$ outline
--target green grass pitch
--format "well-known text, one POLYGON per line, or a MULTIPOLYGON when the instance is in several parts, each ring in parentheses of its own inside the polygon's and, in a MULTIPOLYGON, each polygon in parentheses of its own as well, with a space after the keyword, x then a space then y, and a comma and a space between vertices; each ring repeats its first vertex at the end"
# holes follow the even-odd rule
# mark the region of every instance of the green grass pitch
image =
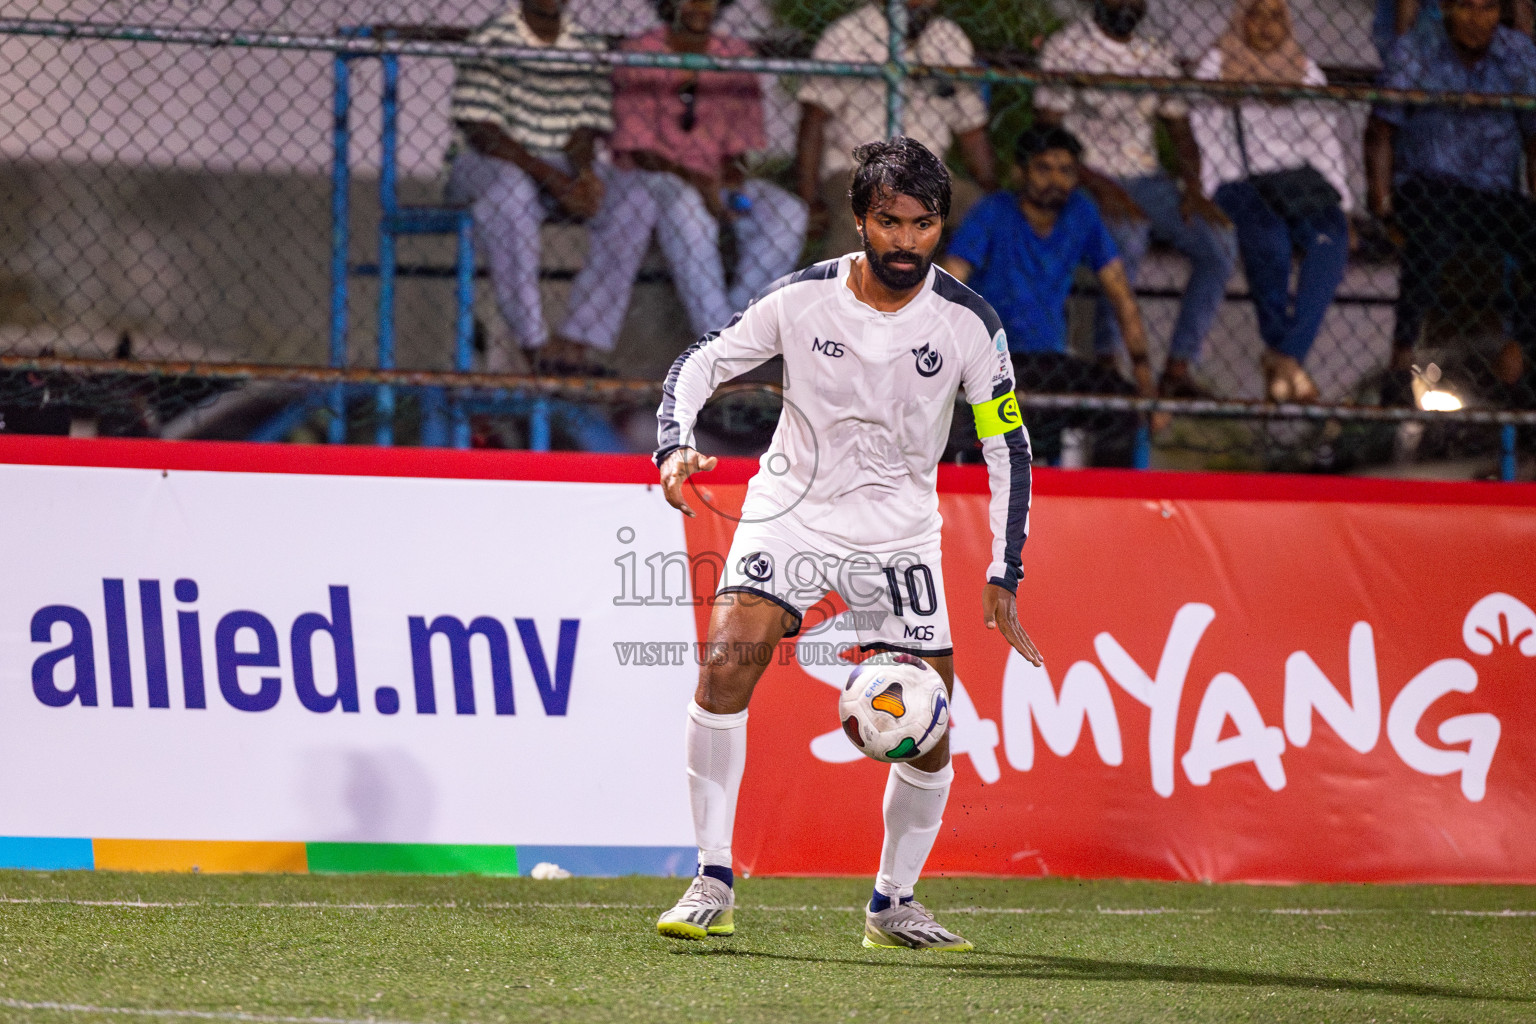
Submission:
POLYGON ((859 910, 868 883, 854 880, 745 880, 739 884, 738 935, 693 945, 657 937, 653 919, 684 887, 680 880, 632 879, 549 881, 455 877, 197 876, 0 872, 0 1020, 60 1024, 138 1021, 281 1021, 289 1024, 673 1021, 749 1022, 1150 1021, 1536 1021, 1536 887, 1223 886, 1129 882, 928 880, 919 892, 948 924, 977 942, 972 955, 863 950, 859 910))

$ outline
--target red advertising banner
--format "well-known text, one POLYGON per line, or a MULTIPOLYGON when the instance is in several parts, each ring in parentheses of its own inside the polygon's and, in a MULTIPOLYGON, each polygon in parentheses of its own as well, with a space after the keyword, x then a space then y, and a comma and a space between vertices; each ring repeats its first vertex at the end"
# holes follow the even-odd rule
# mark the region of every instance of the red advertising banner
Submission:
MULTIPOLYGON (((945 575, 958 681, 952 729, 957 781, 928 873, 1101 876, 1256 881, 1536 881, 1536 488, 1508 485, 1438 485, 1040 471, 1019 614, 1046 659, 1044 670, 1033 669, 981 623, 981 601, 989 544, 984 476, 963 470, 947 474, 943 486, 945 575)), ((836 689, 848 671, 824 653, 853 638, 837 603, 808 618, 795 658, 776 658, 754 697, 735 845, 739 870, 755 874, 871 874, 877 866, 885 766, 859 758, 837 733, 836 689)), ((729 550, 731 517, 703 510, 688 526, 691 553, 729 550)), ((745 487, 698 479, 715 509, 738 509, 745 487)))

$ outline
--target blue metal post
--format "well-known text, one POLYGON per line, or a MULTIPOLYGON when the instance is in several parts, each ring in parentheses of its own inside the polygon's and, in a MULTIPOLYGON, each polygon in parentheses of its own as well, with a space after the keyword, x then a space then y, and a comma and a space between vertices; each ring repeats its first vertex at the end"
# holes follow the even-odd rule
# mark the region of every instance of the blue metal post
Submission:
MULTIPOLYGON (((473 337, 473 296, 475 261, 472 217, 466 210, 460 217, 457 238, 457 292, 456 296, 457 320, 455 334, 454 370, 465 373, 471 369, 473 337)), ((470 446, 470 428, 469 419, 461 397, 457 393, 451 405, 450 415, 453 447, 463 449, 470 446)))
POLYGON ((1517 471, 1517 427, 1513 424, 1504 424, 1501 430, 1500 480, 1506 482, 1512 482, 1516 479, 1517 471))
MULTIPOLYGON (((329 362, 332 367, 345 367, 347 360, 348 310, 348 287, 350 240, 349 148, 350 140, 350 94, 348 58, 338 54, 334 59, 333 134, 331 312, 329 362)), ((329 443, 344 443, 346 439, 346 413, 344 388, 338 383, 331 388, 328 403, 331 415, 327 436, 329 443)))
POLYGON ((422 447, 445 447, 449 442, 445 396, 445 389, 437 386, 427 386, 414 389, 417 396, 421 420, 419 442, 422 447))
MULTIPOLYGON (((395 309, 396 253, 395 221, 398 214, 397 186, 399 62, 397 54, 387 53, 382 56, 383 74, 380 191, 381 217, 379 239, 379 309, 377 366, 382 369, 393 369, 395 364, 395 309)), ((375 443, 381 446, 392 446, 394 441, 395 392, 390 385, 379 385, 376 394, 376 414, 375 443)))
POLYGON ((1150 428, 1143 422, 1138 426, 1135 437, 1133 452, 1133 468, 1140 470, 1150 469, 1151 451, 1150 428))
POLYGON ((906 0, 886 0, 886 11, 889 24, 888 43, 888 66, 885 74, 887 89, 886 105, 887 123, 887 138, 893 138, 901 134, 903 117, 903 88, 907 73, 904 59, 909 13, 906 0))
POLYGON ((533 397, 529 414, 529 448, 534 451, 547 452, 551 446, 551 401, 547 396, 540 395, 533 397))

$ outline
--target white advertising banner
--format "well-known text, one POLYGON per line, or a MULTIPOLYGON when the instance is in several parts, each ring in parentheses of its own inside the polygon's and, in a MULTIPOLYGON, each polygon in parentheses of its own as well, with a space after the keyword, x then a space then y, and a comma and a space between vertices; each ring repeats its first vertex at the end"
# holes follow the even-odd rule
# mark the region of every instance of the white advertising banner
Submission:
POLYGON ((686 551, 682 526, 657 489, 631 484, 528 482, 0 465, 0 516, 11 544, 0 599, 0 726, 0 835, 266 841, 671 846, 692 843, 680 733, 695 669, 617 663, 616 643, 695 640, 693 609, 685 604, 621 605, 619 559, 640 538, 647 550, 686 551))

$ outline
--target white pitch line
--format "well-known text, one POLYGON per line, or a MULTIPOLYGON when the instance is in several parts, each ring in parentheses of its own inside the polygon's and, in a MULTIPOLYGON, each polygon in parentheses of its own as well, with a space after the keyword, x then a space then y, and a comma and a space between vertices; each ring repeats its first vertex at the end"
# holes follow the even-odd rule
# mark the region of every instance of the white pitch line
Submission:
POLYGON ((377 1018, 346 1018, 264 1015, 238 1012, 202 1011, 192 1010, 99 1006, 53 1002, 32 1002, 0 997, 0 1006, 12 1009, 43 1012, 132 1016, 246 1022, 250 1024, 402 1024, 377 1018))
POLYGON ((388 903, 266 902, 174 901, 104 900, 89 900, 58 898, 28 898, 0 897, 0 904, 27 905, 57 904, 92 907, 181 909, 202 907, 219 908, 331 909, 369 910, 418 909, 453 909, 458 905, 454 903, 426 904, 388 903))
MULTIPOLYGON (((267 902, 91 900, 37 897, 0 897, 0 905, 59 905, 127 909, 254 909, 340 911, 440 910, 494 911, 507 910, 540 910, 655 911, 663 908, 658 904, 530 901, 514 902, 370 903, 286 902, 267 902)), ((1514 909, 1374 908, 1182 908, 1160 907, 991 907, 967 905, 936 910, 944 914, 1011 915, 1091 914, 1111 916, 1144 916, 1236 914, 1250 913, 1283 916, 1322 916, 1400 914, 1510 918, 1536 918, 1536 910, 1514 909)), ((858 913, 866 908, 852 905, 747 905, 740 909, 765 913, 858 913)))
POLYGON ((0 903, 20 905, 37 905, 58 904, 82 906, 128 907, 143 908, 169 908, 198 905, 193 903, 126 901, 110 901, 80 900, 61 898, 8 898, 0 898, 0 903))
MULTIPOLYGON (((953 914, 973 914, 980 915, 987 914, 1010 915, 1044 915, 1082 912, 1073 908, 1046 907, 1042 908, 999 908, 968 906, 957 907, 938 910, 934 913, 953 914)), ((863 907, 851 908, 857 910, 863 910, 863 907)))

